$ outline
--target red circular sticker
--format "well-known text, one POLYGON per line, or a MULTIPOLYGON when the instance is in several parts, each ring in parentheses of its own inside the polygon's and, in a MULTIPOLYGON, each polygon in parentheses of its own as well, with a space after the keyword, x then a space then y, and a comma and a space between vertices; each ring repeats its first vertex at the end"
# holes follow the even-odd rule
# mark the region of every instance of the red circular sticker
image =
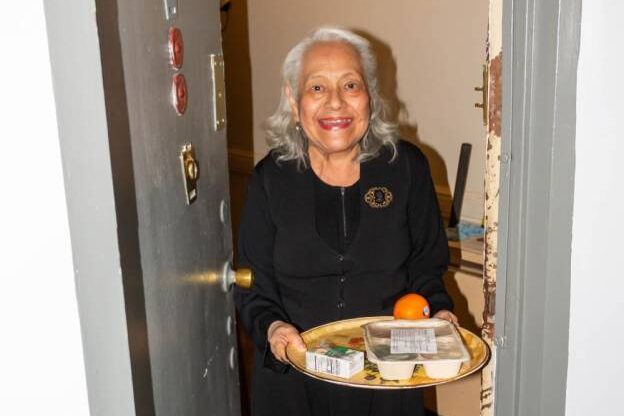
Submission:
POLYGON ((178 28, 172 26, 169 30, 168 42, 168 46, 170 59, 170 63, 173 68, 178 70, 182 67, 183 63, 184 50, 182 34, 178 28))
POLYGON ((188 92, 186 83, 185 78, 182 74, 175 74, 172 78, 172 99, 173 105, 177 113, 181 116, 186 110, 188 99, 188 92))

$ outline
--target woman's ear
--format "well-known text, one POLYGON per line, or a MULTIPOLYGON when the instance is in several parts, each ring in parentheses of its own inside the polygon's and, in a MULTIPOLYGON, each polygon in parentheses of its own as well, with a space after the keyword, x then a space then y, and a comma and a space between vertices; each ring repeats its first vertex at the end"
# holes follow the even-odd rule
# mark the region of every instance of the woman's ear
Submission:
POLYGON ((298 106, 293 96, 292 91, 292 90, 289 84, 288 83, 284 85, 284 92, 288 100, 294 120, 298 123, 300 121, 299 117, 299 113, 298 106))

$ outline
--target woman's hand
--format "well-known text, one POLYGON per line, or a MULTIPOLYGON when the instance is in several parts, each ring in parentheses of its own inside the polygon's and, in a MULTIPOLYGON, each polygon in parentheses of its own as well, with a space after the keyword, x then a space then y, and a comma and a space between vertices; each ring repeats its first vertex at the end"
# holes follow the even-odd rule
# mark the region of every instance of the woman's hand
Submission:
POLYGON ((459 326, 458 319, 453 313, 447 310, 440 310, 432 317, 435 318, 446 320, 452 323, 456 326, 458 327, 459 326))
POLYGON ((288 344, 292 344, 296 348, 303 351, 307 349, 297 329, 292 325, 283 321, 277 320, 270 325, 267 331, 267 338, 273 355, 280 361, 284 363, 289 363, 286 354, 286 348, 288 344))

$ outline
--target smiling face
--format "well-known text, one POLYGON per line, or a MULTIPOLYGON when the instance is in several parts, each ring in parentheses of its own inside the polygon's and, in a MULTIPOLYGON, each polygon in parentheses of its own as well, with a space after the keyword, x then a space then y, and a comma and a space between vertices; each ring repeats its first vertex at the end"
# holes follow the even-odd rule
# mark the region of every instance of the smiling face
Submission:
POLYGON ((322 42, 314 45, 306 52, 303 58, 298 88, 299 102, 295 102, 288 87, 286 87, 294 117, 301 125, 309 141, 310 150, 318 150, 324 155, 338 153, 352 153, 369 127, 369 98, 359 54, 352 46, 343 42, 322 42))

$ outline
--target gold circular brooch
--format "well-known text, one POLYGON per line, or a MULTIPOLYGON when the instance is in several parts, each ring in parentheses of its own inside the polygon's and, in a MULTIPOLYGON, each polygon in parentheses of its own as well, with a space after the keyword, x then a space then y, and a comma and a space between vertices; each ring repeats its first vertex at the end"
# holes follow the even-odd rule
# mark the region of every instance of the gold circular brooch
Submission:
POLYGON ((385 208, 389 206, 393 201, 393 197, 392 192, 385 187, 371 187, 366 193, 364 197, 365 202, 370 206, 374 208, 385 208))

